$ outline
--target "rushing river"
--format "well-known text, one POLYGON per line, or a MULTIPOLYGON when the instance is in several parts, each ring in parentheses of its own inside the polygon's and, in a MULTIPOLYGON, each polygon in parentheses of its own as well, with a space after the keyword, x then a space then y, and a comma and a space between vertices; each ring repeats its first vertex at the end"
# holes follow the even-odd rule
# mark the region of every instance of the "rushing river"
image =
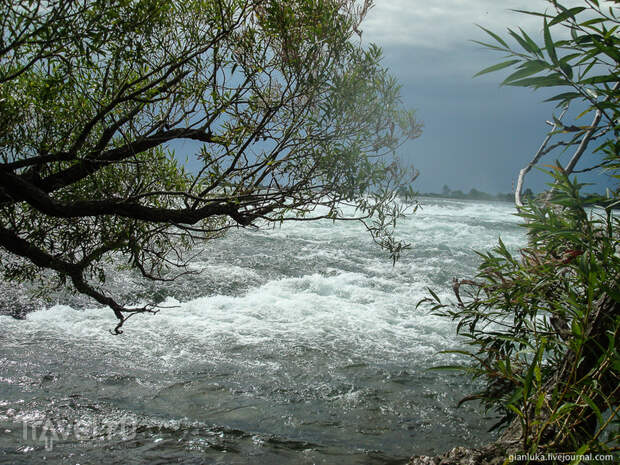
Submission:
MULTIPOLYGON (((107 285, 119 295, 162 299, 167 307, 156 315, 137 315, 126 323, 122 337, 109 334, 115 323, 113 313, 81 298, 57 294, 51 304, 38 303, 22 320, 0 315, 0 463, 23 464, 366 464, 405 463, 411 454, 438 453, 457 445, 476 445, 491 439, 486 431, 493 422, 474 404, 456 408, 457 401, 474 388, 467 378, 456 372, 429 371, 429 367, 455 363, 456 356, 438 352, 458 346, 453 323, 415 308, 430 286, 442 297, 450 298, 452 277, 471 277, 479 260, 473 250, 488 250, 500 237, 513 250, 526 241, 510 203, 422 199, 422 209, 399 225, 399 234, 414 245, 395 265, 375 245, 359 223, 311 222, 289 223, 272 230, 237 230, 197 251, 190 268, 200 273, 184 276, 174 283, 148 284, 124 272, 113 274, 107 285)), ((4 310, 19 303, 20 290, 5 284, 4 310)))

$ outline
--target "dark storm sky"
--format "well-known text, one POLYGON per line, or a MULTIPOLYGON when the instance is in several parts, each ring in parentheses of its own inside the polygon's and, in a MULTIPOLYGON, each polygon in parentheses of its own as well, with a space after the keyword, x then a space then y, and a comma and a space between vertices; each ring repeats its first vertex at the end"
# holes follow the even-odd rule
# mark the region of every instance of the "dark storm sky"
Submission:
MULTIPOLYGON (((422 172, 414 188, 422 192, 439 192, 444 184, 466 191, 473 187, 489 192, 509 192, 520 169, 527 164, 539 147, 549 127, 544 122, 559 114, 553 103, 541 103, 544 99, 561 91, 533 91, 524 88, 500 87, 500 83, 507 74, 501 71, 476 78, 471 77, 483 68, 502 61, 503 55, 483 48, 470 40, 491 41, 489 37, 475 25, 481 25, 506 37, 506 27, 521 27, 537 41, 542 40, 542 19, 508 11, 512 9, 543 10, 547 4, 542 0, 376 0, 376 6, 370 11, 363 28, 363 42, 374 42, 382 47, 385 55, 384 63, 402 84, 402 95, 406 106, 416 109, 425 126, 422 137, 409 143, 399 151, 401 158, 413 164, 422 172)), ((526 180, 525 186, 537 191, 543 189, 549 177, 534 169, 526 180)), ((594 190, 602 191, 608 181, 599 171, 582 179, 596 183, 594 190)), ((553 163, 556 158, 566 161, 572 153, 554 152, 542 163, 553 163)), ((568 7, 580 2, 564 2, 568 7)), ((581 124, 590 123, 588 115, 581 124)))

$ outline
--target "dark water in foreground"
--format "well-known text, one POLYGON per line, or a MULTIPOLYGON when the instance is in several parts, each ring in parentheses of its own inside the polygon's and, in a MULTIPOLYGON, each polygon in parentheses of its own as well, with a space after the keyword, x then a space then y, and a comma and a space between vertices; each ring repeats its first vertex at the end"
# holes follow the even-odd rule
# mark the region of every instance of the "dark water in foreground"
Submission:
MULTIPOLYGON (((115 323, 111 312, 78 298, 57 295, 58 305, 39 306, 22 321, 0 315, 0 463, 105 464, 179 463, 192 464, 403 464, 411 454, 442 452, 456 445, 475 445, 491 439, 485 431, 491 424, 473 404, 456 409, 456 402, 472 389, 469 380, 456 373, 431 371, 427 368, 456 362, 455 356, 437 352, 457 346, 453 324, 414 307, 429 285, 449 297, 452 276, 470 276, 478 262, 473 249, 484 250, 493 245, 499 235, 512 248, 525 241, 510 204, 428 199, 423 209, 403 223, 399 232, 415 246, 395 267, 372 243, 363 228, 355 224, 299 223, 266 232, 236 231, 201 250, 191 266, 201 274, 187 276, 173 284, 145 286, 131 276, 118 272, 109 284, 118 293, 138 300, 155 295, 165 299, 166 308, 155 316, 137 316, 127 323, 125 335, 116 338, 107 332, 115 323)), ((6 293, 3 304, 6 310, 13 304, 6 293)))

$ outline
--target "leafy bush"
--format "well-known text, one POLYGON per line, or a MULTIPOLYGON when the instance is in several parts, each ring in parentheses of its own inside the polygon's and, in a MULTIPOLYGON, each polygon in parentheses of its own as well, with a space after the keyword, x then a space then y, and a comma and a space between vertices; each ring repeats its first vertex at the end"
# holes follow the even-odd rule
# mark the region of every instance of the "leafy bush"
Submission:
POLYGON ((484 389, 466 399, 481 399, 486 406, 501 413, 502 419, 497 426, 506 425, 516 419, 521 426, 523 450, 533 452, 545 447, 554 450, 608 450, 618 433, 619 385, 618 332, 620 325, 620 265, 618 227, 620 220, 612 215, 611 210, 587 211, 579 194, 581 186, 558 169, 553 175, 557 183, 549 206, 531 203, 519 212, 529 237, 528 246, 514 256, 502 242, 490 252, 481 254, 482 262, 475 280, 454 280, 455 303, 445 304, 436 296, 424 300, 432 302, 434 312, 458 321, 457 333, 465 338, 470 350, 458 351, 470 357, 473 363, 461 368, 473 376, 484 380, 484 389))
POLYGON ((620 360, 618 356, 618 334, 620 323, 620 244, 618 234, 619 221, 611 208, 618 204, 619 190, 610 191, 608 199, 585 199, 580 193, 583 186, 569 174, 601 168, 616 179, 620 167, 619 42, 617 31, 620 24, 610 3, 587 0, 583 6, 568 8, 555 1, 548 2, 555 12, 521 12, 543 18, 544 45, 540 46, 523 31, 508 30, 520 49, 513 49, 498 35, 485 29, 495 42, 484 46, 507 53, 510 59, 483 70, 479 75, 517 65, 517 69, 502 84, 534 88, 547 87, 570 87, 548 100, 557 101, 563 115, 553 118, 553 128, 531 163, 521 171, 515 199, 528 236, 527 246, 514 255, 502 242, 490 252, 480 253, 482 261, 474 279, 453 279, 455 302, 442 302, 434 292, 420 303, 430 303, 434 312, 457 321, 457 333, 465 338, 467 350, 453 351, 467 356, 472 363, 458 367, 484 383, 482 390, 462 400, 480 399, 487 408, 498 412, 502 419, 494 427, 508 427, 503 439, 519 439, 519 447, 524 452, 572 452, 577 454, 618 451, 620 396, 620 360), (572 147, 576 150, 567 164, 556 163, 549 172, 553 181, 546 195, 523 204, 520 199, 523 177, 546 154, 556 149, 565 150, 572 147), (567 125, 560 120, 571 102, 586 106, 580 116, 594 114, 591 124, 567 125), (598 151, 604 154, 600 163, 590 159, 586 169, 575 170, 593 139, 598 141, 598 151), (564 26, 562 40, 553 40, 552 27, 564 26), (569 138, 548 146, 551 137, 560 135, 569 138), (607 208, 594 210, 587 206, 593 203, 605 204, 607 208))

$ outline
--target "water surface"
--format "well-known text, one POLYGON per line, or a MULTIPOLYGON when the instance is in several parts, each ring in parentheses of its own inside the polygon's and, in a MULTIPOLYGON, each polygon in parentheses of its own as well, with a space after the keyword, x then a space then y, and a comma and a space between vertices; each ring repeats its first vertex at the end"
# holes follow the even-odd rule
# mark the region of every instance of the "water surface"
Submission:
POLYGON ((454 335, 454 324, 415 307, 430 286, 443 298, 450 298, 452 277, 470 277, 479 261, 473 250, 486 250, 497 242, 498 235, 512 249, 525 242, 511 203, 422 199, 423 208, 400 225, 399 234, 414 246, 395 266, 373 243, 362 225, 348 222, 289 223, 272 230, 237 230, 198 249, 190 267, 199 273, 183 277, 174 283, 149 284, 126 272, 115 273, 107 286, 117 294, 136 301, 162 299, 166 308, 156 315, 139 315, 127 322, 122 337, 109 334, 115 323, 113 313, 83 298, 56 293, 52 305, 31 299, 24 289, 5 285, 4 312, 29 299, 32 310, 22 320, 0 315, 0 463, 89 463, 340 464, 378 464, 405 463, 410 455, 439 453, 457 445, 477 445, 492 438, 485 432, 492 423, 474 404, 456 409, 456 402, 473 389, 470 381, 457 373, 429 371, 428 367, 456 363, 455 356, 438 352, 459 345, 454 335))

